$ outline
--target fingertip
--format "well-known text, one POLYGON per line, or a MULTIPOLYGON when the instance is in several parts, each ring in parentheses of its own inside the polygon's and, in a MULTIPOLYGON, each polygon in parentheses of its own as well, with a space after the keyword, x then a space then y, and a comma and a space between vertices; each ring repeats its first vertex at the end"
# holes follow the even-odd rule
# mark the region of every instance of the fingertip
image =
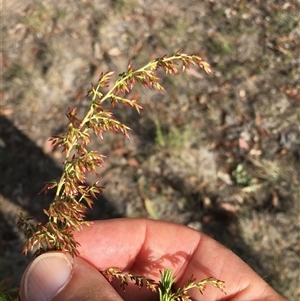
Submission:
POLYGON ((50 300, 67 284, 71 277, 73 268, 73 260, 70 255, 59 252, 49 252, 42 255, 35 259, 26 270, 22 278, 20 296, 22 301, 46 301, 50 300))
POLYGON ((60 252, 49 252, 42 255, 35 259, 25 271, 21 282, 20 297, 20 301, 97 301, 102 300, 109 301, 122 301, 121 297, 113 288, 103 275, 94 267, 81 258, 77 257, 72 258, 70 255, 60 252))

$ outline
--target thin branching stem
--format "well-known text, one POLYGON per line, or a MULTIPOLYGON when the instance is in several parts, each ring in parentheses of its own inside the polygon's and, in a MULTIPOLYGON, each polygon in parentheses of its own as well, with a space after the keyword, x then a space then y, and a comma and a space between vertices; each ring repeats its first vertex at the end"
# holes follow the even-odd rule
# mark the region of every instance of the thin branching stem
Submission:
MULTIPOLYGON (((87 94, 91 99, 90 106, 85 116, 81 119, 77 116, 76 108, 70 109, 66 114, 69 121, 66 133, 51 138, 54 145, 62 148, 62 152, 65 156, 63 167, 63 172, 59 181, 48 181, 42 191, 46 193, 50 190, 56 189, 55 196, 48 210, 43 209, 49 220, 45 223, 32 224, 29 219, 21 215, 18 224, 23 229, 27 239, 24 246, 24 253, 36 248, 35 255, 51 250, 60 250, 68 252, 72 255, 78 255, 77 247, 79 243, 74 239, 73 232, 88 224, 84 219, 87 209, 92 207, 93 200, 103 189, 98 182, 90 185, 86 184, 87 174, 96 174, 98 168, 102 166, 105 157, 96 151, 88 151, 87 146, 90 142, 92 132, 103 139, 103 133, 109 131, 116 133, 120 132, 129 137, 127 126, 116 119, 110 111, 104 110, 103 103, 109 101, 112 108, 119 104, 132 107, 139 112, 142 108, 139 104, 137 99, 132 99, 128 96, 137 83, 147 88, 165 92, 164 88, 160 83, 160 79, 156 72, 160 69, 167 75, 175 75, 179 73, 178 68, 181 62, 182 71, 191 66, 197 66, 203 69, 208 73, 212 73, 210 67, 202 58, 195 55, 188 55, 178 51, 173 55, 155 59, 136 71, 129 61, 127 71, 119 75, 116 81, 112 84, 113 71, 101 73, 96 86, 92 85, 87 94), (104 93, 102 89, 108 88, 108 92, 104 93)), ((170 270, 165 270, 161 275, 161 281, 157 283, 144 277, 122 272, 115 268, 103 272, 111 281, 112 277, 119 279, 124 289, 127 284, 128 277, 140 287, 144 285, 148 288, 158 293, 161 301, 169 301, 190 300, 187 291, 195 286, 202 293, 206 285, 210 284, 224 291, 223 282, 212 278, 205 279, 198 283, 191 279, 185 287, 174 291, 175 276, 173 277, 170 270)))

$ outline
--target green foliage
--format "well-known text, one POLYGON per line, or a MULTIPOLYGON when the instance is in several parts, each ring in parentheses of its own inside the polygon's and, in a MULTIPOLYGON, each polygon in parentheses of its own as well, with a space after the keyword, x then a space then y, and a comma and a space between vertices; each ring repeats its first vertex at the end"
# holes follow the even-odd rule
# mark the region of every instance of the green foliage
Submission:
POLYGON ((34 9, 29 7, 29 11, 27 16, 22 18, 25 25, 39 33, 44 32, 45 32, 50 20, 51 20, 51 13, 50 9, 45 6, 41 5, 36 6, 34 9))
POLYGON ((182 146, 183 148, 187 142, 192 140, 195 135, 195 134, 191 129, 187 128, 179 128, 175 127, 175 126, 170 128, 166 131, 163 130, 161 125, 159 121, 155 119, 156 135, 155 140, 157 145, 162 148, 169 148, 173 150, 171 151, 178 151, 182 150, 182 146))
POLYGON ((237 183, 238 184, 242 186, 249 186, 253 185, 253 179, 247 172, 244 168, 243 164, 238 164, 236 168, 232 173, 232 174, 235 179, 237 183))
POLYGON ((13 301, 13 300, 9 294, 1 293, 0 291, 0 301, 13 301))
POLYGON ((17 297, 19 289, 17 287, 10 289, 8 289, 10 280, 12 280, 9 278, 5 278, 0 281, 0 301, 12 301, 17 300, 17 297))
POLYGON ((232 43, 231 42, 229 37, 217 36, 212 38, 211 43, 209 46, 211 51, 216 54, 223 55, 228 55, 232 53, 234 48, 232 43))
POLYGON ((299 15, 299 13, 293 13, 283 10, 279 10, 271 14, 270 18, 272 23, 274 27, 273 30, 281 31, 279 32, 282 34, 289 34, 297 25, 300 20, 299 15))
POLYGON ((195 278, 191 277, 185 286, 174 291, 174 285, 176 280, 176 276, 172 276, 172 270, 165 270, 161 275, 161 280, 158 286, 159 298, 160 301, 192 301, 191 297, 188 295, 188 291, 193 288, 197 288, 202 295, 207 284, 213 285, 213 286, 218 288, 225 293, 224 281, 217 280, 211 277, 204 279, 197 283, 195 278))

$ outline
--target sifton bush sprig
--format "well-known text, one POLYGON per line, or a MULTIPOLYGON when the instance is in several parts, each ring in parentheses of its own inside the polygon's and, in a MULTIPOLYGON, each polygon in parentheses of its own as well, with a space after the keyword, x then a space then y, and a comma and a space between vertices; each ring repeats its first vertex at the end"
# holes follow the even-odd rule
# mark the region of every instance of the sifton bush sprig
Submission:
MULTIPOLYGON (((99 193, 103 192, 103 188, 98 181, 90 185, 86 184, 87 174, 97 174, 97 169, 103 165, 105 157, 94 150, 88 150, 87 146, 90 144, 92 132, 103 140, 103 132, 121 133, 128 138, 130 128, 115 118, 110 110, 105 110, 103 104, 109 102, 112 109, 118 105, 124 105, 134 108, 139 114, 142 108, 137 99, 132 98, 128 96, 137 83, 147 88, 165 92, 164 88, 160 83, 160 78, 157 74, 159 70, 163 70, 166 75, 175 75, 179 73, 179 67, 183 71, 193 65, 202 68, 210 75, 211 71, 209 64, 197 55, 187 55, 178 50, 173 56, 165 56, 152 60, 142 68, 137 69, 129 62, 126 71, 121 74, 113 81, 114 72, 110 71, 100 74, 97 85, 92 85, 86 96, 91 98, 89 109, 83 118, 78 117, 76 108, 70 108, 66 114, 69 121, 66 133, 51 138, 53 145, 61 148, 65 158, 63 164, 63 171, 59 181, 54 180, 47 182, 41 192, 46 193, 51 190, 55 190, 55 196, 48 209, 43 209, 48 221, 34 224, 31 219, 20 215, 18 226, 23 229, 27 239, 24 245, 23 252, 33 251, 37 255, 52 250, 59 250, 67 252, 74 256, 78 255, 77 247, 79 243, 75 240, 73 235, 74 231, 81 229, 83 225, 89 225, 89 222, 84 220, 87 210, 92 207, 93 201, 99 193)), ((176 278, 171 276, 171 271, 165 270, 161 275, 161 281, 158 283, 140 276, 128 274, 124 274, 116 268, 112 268, 102 273, 110 280, 114 277, 120 279, 122 287, 126 286, 128 277, 139 286, 145 284, 147 288, 157 291, 162 301, 181 300, 190 300, 186 291, 196 286, 202 294, 205 284, 211 284, 224 291, 223 282, 212 278, 205 279, 196 284, 192 278, 185 287, 173 292, 173 284, 176 278)))
POLYGON ((111 282, 116 279, 120 282, 120 284, 124 291, 128 285, 129 280, 134 282, 139 288, 145 287, 153 292, 157 292, 159 297, 159 301, 192 301, 192 300, 189 294, 189 290, 195 288, 202 294, 208 284, 220 289, 224 293, 226 293, 225 289, 224 282, 210 277, 203 279, 199 282, 196 282, 196 279, 192 276, 188 280, 186 285, 182 287, 176 289, 175 286, 176 276, 172 276, 172 272, 170 269, 166 269, 162 272, 160 270, 160 281, 157 282, 151 279, 130 273, 122 271, 116 268, 111 268, 103 272, 103 275, 111 282))

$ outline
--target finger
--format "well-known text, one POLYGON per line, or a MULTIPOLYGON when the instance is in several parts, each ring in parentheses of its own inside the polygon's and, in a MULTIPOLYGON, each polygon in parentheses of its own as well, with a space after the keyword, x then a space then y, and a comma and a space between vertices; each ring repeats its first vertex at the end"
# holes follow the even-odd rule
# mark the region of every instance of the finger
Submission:
POLYGON ((81 245, 78 249, 81 257, 95 266, 100 270, 104 270, 112 267, 116 267, 138 273, 145 274, 157 279, 159 276, 159 270, 166 268, 172 268, 174 272, 185 264, 188 258, 198 244, 199 237, 199 233, 179 225, 142 219, 115 219, 117 220, 98 221, 94 222, 92 226, 86 227, 81 231, 75 233, 75 238, 81 245), (188 229, 187 236, 181 231, 188 229))
POLYGON ((58 252, 50 252, 40 256, 32 262, 25 272, 21 282, 20 299, 23 301, 71 301, 121 301, 123 300, 102 275, 99 271, 79 257, 73 258, 69 255, 58 252))
POLYGON ((177 286, 183 286, 192 275, 199 281, 204 278, 213 277, 225 281, 227 298, 219 289, 208 287, 203 298, 198 292, 192 292, 192 296, 197 300, 203 300, 209 296, 213 300, 241 300, 240 298, 251 300, 282 300, 262 279, 239 258, 235 254, 207 236, 184 226, 171 224, 166 222, 140 219, 116 219, 118 220, 97 221, 90 227, 86 227, 81 231, 75 234, 75 239, 81 244, 79 248, 80 256, 101 271, 111 267, 116 267, 149 277, 157 280, 159 276, 159 271, 165 269, 171 269, 177 277, 177 286))

